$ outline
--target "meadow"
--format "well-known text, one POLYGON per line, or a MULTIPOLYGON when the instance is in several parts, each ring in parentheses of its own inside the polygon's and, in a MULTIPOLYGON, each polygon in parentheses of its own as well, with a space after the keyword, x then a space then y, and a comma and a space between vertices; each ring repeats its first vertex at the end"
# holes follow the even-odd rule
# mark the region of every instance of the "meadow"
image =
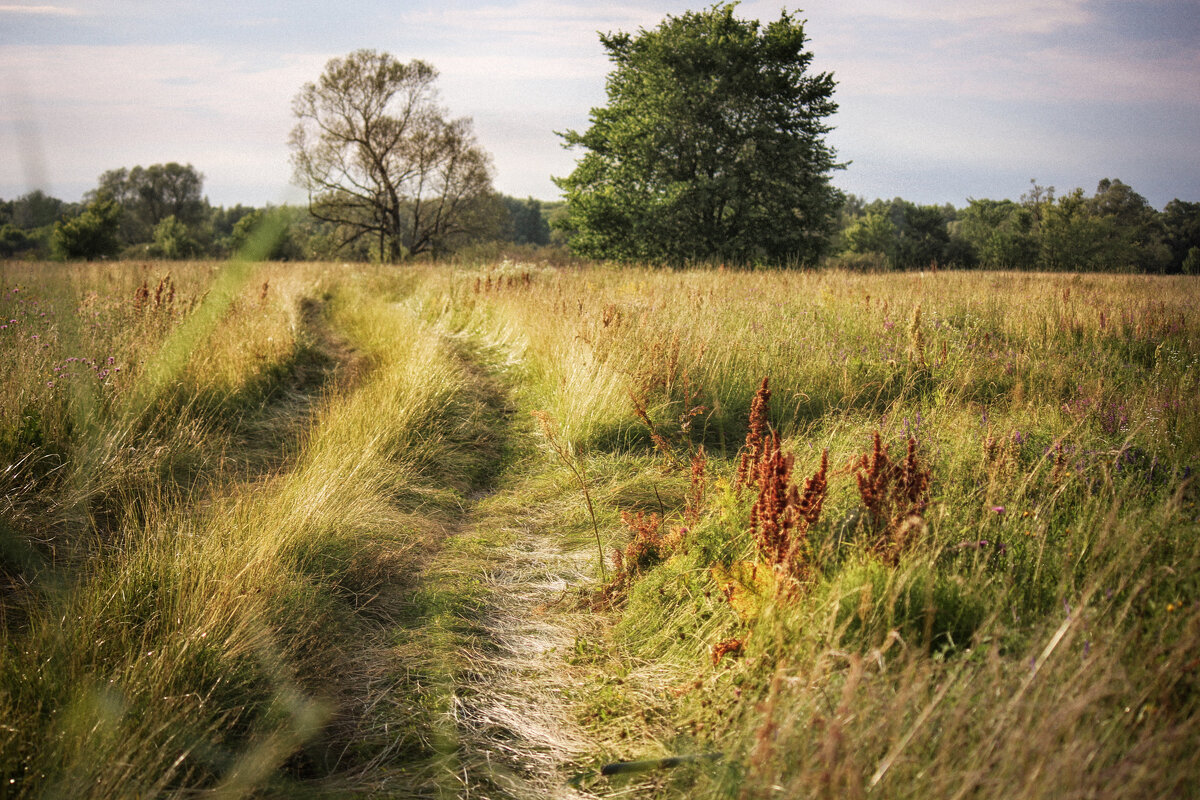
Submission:
POLYGON ((685 271, 502 262, 395 266, 185 262, 0 265, 0 795, 16 797, 212 796, 747 797, 1179 797, 1200 783, 1200 507, 1200 283, 1192 277, 995 272, 685 271))

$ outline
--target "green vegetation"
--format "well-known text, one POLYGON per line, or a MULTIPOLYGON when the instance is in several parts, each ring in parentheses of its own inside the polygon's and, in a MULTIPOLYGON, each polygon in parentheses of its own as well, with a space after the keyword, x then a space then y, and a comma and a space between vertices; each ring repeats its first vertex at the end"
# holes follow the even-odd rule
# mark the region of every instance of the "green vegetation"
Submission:
MULTIPOLYGON (((108 171, 101 176, 98 188, 86 194, 85 203, 66 203, 37 190, 13 200, 0 200, 0 257, 28 260, 87 258, 118 258, 129 261, 152 259, 225 258, 235 254, 268 217, 269 227, 284 226, 273 248, 264 254, 270 261, 335 260, 366 262, 379 260, 378 237, 353 235, 353 229, 315 216, 307 207, 214 207, 200 194, 204 177, 190 165, 169 164, 108 171), (148 182, 153 175, 174 177, 173 181, 148 182)), ((458 220, 453 228, 443 225, 436 234, 438 250, 471 260, 535 255, 541 261, 561 262, 567 258, 563 237, 552 235, 549 224, 552 214, 561 214, 562 202, 546 203, 530 198, 523 200, 491 192, 474 200, 468 214, 458 220)))
MULTIPOLYGON (((918 205, 902 199, 866 201, 851 195, 846 198, 827 257, 820 264, 858 271, 913 270, 934 267, 1185 274, 1200 274, 1200 203, 1173 200, 1158 212, 1122 181, 1103 179, 1092 197, 1077 189, 1057 198, 1051 188, 1035 186, 1019 200, 970 200, 965 208, 918 205)), ((285 226, 276 247, 267 254, 273 260, 335 259, 354 261, 378 261, 378 247, 367 236, 345 246, 345 230, 316 218, 305 208, 212 208, 205 203, 200 222, 162 221, 143 238, 131 237, 127 224, 132 206, 121 205, 116 251, 108 242, 102 255, 115 253, 127 260, 204 254, 222 258, 236 251, 267 215, 285 226)), ((446 250, 463 263, 485 264, 509 259, 552 264, 564 264, 586 248, 564 202, 552 203, 495 195, 476 208, 470 221, 475 232, 445 240, 446 250)), ((35 192, 12 201, 0 201, 0 256, 26 259, 50 256, 54 227, 78 218, 83 208, 35 192)), ((94 213, 83 228, 95 229, 94 213)))
POLYGON ((655 30, 601 35, 601 41, 615 67, 607 79, 608 105, 592 110, 589 130, 563 134, 567 145, 586 149, 572 174, 556 181, 569 202, 565 225, 572 233, 572 247, 587 257, 682 263, 690 261, 732 261, 739 264, 788 261, 814 263, 826 250, 842 197, 830 183, 830 172, 837 167, 833 151, 822 139, 829 129, 824 120, 836 111, 833 76, 813 73, 803 25, 786 12, 767 25, 734 17, 735 4, 718 4, 706 11, 669 17, 655 30))
POLYGON ((888 274, 557 269, 508 262, 472 268, 178 263, 0 267, 0 455, 4 503, 0 510, 0 775, 9 796, 347 793, 553 795, 571 783, 591 795, 738 797, 850 795, 1032 797, 1048 794, 1170 796, 1197 782, 1198 516, 1200 329, 1195 278, 997 273, 888 274))
POLYGON ((80 259, 93 260, 100 257, 114 255, 119 249, 117 234, 121 213, 120 205, 111 200, 96 200, 89 204, 79 216, 55 223, 52 238, 52 250, 58 256, 65 259, 80 259))
POLYGON ((1200 784, 1200 283, 1200 204, 1173 200, 1160 213, 1120 180, 1101 180, 1093 196, 1034 185, 1020 201, 972 199, 964 209, 842 196, 829 182, 836 155, 823 142, 835 81, 811 73, 803 26, 786 12, 769 25, 735 19, 733 3, 600 38, 616 67, 589 130, 564 137, 586 150, 557 204, 499 196, 470 126, 437 106, 432 66, 364 49, 336 59, 296 97, 292 155, 308 208, 212 208, 192 164, 110 169, 78 205, 35 192, 0 204, 0 591, 0 796, 17 798, 450 796, 999 798, 1181 796, 1200 784))
POLYGON ((1161 213, 1150 207, 1144 198, 1123 182, 1104 178, 1090 198, 1077 188, 1056 198, 1054 188, 1035 185, 1020 201, 970 200, 967 207, 921 206, 899 199, 867 203, 851 196, 843 212, 841 265, 854 268, 919 269, 940 266, 1059 271, 1186 273, 1185 263, 1191 248, 1200 246, 1200 204, 1172 200, 1161 213))

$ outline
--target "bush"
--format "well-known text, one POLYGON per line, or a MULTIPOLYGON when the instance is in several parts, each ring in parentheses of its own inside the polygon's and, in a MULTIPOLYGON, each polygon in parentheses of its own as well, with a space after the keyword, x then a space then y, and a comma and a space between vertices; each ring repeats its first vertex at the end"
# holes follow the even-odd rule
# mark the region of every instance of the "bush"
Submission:
POLYGON ((169 215, 158 223, 154 230, 153 243, 150 247, 150 252, 153 256, 169 259, 184 259, 198 257, 202 251, 201 246, 191 234, 187 226, 173 215, 169 215))
POLYGON ((90 261, 100 257, 115 255, 120 247, 117 235, 122 211, 120 205, 112 200, 95 200, 79 216, 55 224, 52 236, 52 251, 57 259, 85 259, 90 261))

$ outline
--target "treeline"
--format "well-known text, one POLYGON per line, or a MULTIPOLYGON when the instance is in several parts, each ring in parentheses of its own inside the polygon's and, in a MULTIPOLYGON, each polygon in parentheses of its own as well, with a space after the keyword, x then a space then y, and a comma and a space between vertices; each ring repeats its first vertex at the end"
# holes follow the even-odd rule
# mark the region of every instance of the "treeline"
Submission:
MULTIPOLYGON (((830 250, 830 263, 850 269, 988 268, 1057 271, 1106 271, 1200 274, 1200 202, 1173 200, 1160 212, 1124 182, 1105 178, 1090 197, 1079 188, 1062 195, 1036 184, 1018 200, 971 199, 963 209, 947 205, 918 205, 900 198, 870 201, 848 194, 830 250)), ((225 258, 247 247, 260 230, 254 256, 274 260, 378 260, 380 246, 372 237, 357 237, 299 207, 212 206, 203 195, 203 176, 190 165, 168 164, 108 170, 81 203, 68 203, 36 190, 14 200, 0 200, 0 257, 35 259, 160 258, 225 258)), ((464 231, 437 243, 435 257, 508 245, 569 248, 571 236, 563 204, 495 194, 477 207, 464 231)))
POLYGON ((850 194, 843 210, 840 233, 833 249, 842 265, 854 268, 881 269, 923 269, 931 266, 1059 271, 1113 271, 1200 274, 1200 202, 1170 201, 1160 213, 1123 181, 1101 179, 1094 195, 1087 197, 1081 188, 1059 196, 1052 187, 1033 186, 1019 201, 972 199, 964 209, 948 205, 917 205, 899 198, 867 202, 850 194))
MULTIPOLYGON (((203 194, 203 176, 193 166, 170 163, 111 170, 100 176, 97 187, 87 193, 81 203, 66 202, 37 190, 12 200, 0 200, 0 257, 32 259, 226 258, 254 243, 256 256, 272 260, 376 260, 377 243, 365 236, 354 240, 334 224, 317 219, 305 208, 290 206, 212 206, 203 194)), ((438 243, 437 256, 467 248, 494 243, 536 246, 562 243, 562 235, 551 233, 550 218, 563 205, 494 194, 477 207, 466 231, 438 243)))

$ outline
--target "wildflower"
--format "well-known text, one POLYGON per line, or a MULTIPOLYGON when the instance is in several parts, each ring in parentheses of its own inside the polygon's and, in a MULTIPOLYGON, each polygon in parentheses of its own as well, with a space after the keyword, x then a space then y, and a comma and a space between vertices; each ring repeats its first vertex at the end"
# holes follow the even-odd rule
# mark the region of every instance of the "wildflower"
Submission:
POLYGON ((997 514, 1004 514, 1006 510, 1004 506, 996 505, 991 506, 991 511, 997 514))

